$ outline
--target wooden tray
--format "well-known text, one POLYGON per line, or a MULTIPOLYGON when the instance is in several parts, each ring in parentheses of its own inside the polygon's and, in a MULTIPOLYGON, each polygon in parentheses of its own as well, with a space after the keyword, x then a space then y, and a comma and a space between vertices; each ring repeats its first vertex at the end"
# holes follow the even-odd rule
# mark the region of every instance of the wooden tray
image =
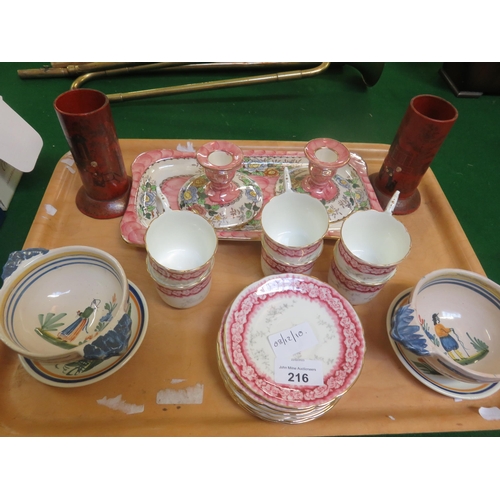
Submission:
MULTIPOLYGON (((477 411, 481 407, 500 406, 500 392, 483 399, 458 401, 429 389, 413 377, 399 361, 389 342, 385 324, 389 305, 398 294, 414 284, 424 274, 437 268, 458 267, 485 274, 432 171, 428 171, 421 185, 422 205, 416 213, 399 218, 409 230, 413 241, 410 256, 399 268, 395 276, 371 303, 355 307, 365 328, 367 351, 364 366, 359 379, 352 388, 330 412, 311 423, 296 425, 269 423, 252 416, 236 404, 226 391, 217 369, 216 352, 216 335, 224 310, 244 287, 261 278, 259 242, 220 241, 215 264, 212 289, 208 298, 194 309, 174 310, 161 301, 146 270, 145 249, 127 244, 120 235, 120 219, 98 220, 87 218, 77 210, 74 201, 76 192, 81 183, 79 176, 60 161, 56 166, 24 247, 55 247, 67 245, 91 245, 113 253, 122 264, 130 280, 135 283, 146 297, 149 309, 149 327, 141 347, 132 359, 116 373, 92 385, 67 389, 49 386, 37 381, 25 371, 16 355, 1 343, 0 348, 0 435, 149 436, 314 436, 440 432, 500 429, 500 422, 484 420, 477 411), (166 389, 179 391, 197 386, 203 385, 203 400, 201 404, 157 404, 157 394, 166 389), (127 403, 144 406, 144 412, 130 414, 98 404, 98 400, 118 397, 127 403)), ((157 149, 174 149, 187 140, 131 140, 120 140, 126 165, 130 166, 140 152, 157 149)), ((366 161, 370 172, 377 172, 389 148, 385 144, 345 144, 366 161)), ((325 240, 325 248, 313 271, 314 276, 325 282, 335 240, 325 240)), ((260 148, 284 148, 305 146, 301 142, 234 141, 242 146, 260 148)), ((192 141, 196 148, 206 141, 192 141)))

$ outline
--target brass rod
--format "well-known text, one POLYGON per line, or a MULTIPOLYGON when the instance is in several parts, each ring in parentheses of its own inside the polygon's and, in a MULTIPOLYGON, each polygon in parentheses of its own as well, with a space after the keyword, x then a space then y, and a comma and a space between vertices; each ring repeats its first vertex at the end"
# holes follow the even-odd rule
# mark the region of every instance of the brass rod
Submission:
POLYGON ((301 62, 206 62, 202 63, 187 63, 181 66, 164 68, 159 71, 175 71, 198 70, 246 70, 261 69, 265 70, 275 68, 283 68, 290 67, 294 68, 303 67, 310 67, 319 64, 318 62, 307 62, 309 63, 301 62))
POLYGON ((122 102, 128 100, 138 99, 198 91, 234 87, 238 86, 280 81, 285 80, 297 79, 314 76, 326 70, 330 64, 329 62, 322 62, 319 66, 303 70, 296 70, 263 75, 199 83, 185 84, 183 85, 135 91, 124 93, 108 94, 108 98, 110 102, 122 102))
POLYGON ((169 69, 173 67, 177 67, 185 65, 189 63, 181 62, 164 62, 160 63, 153 63, 136 66, 128 66, 120 68, 85 73, 75 79, 70 88, 73 89, 80 88, 82 85, 90 80, 107 77, 111 77, 135 73, 142 72, 156 71, 164 69, 169 69))
POLYGON ((310 66, 311 63, 269 63, 229 62, 191 63, 182 62, 178 63, 157 63, 139 66, 134 66, 107 71, 91 72, 82 75, 75 79, 70 89, 79 88, 88 81, 100 78, 116 76, 154 70, 157 72, 195 70, 215 70, 268 69, 274 67, 293 66, 291 67, 304 66, 310 66))
POLYGON ((151 63, 111 62, 90 62, 92 63, 70 64, 64 67, 60 66, 55 66, 32 69, 26 69, 17 71, 19 77, 23 79, 42 78, 65 77, 72 77, 92 72, 125 67, 130 65, 139 66, 150 64, 151 63))

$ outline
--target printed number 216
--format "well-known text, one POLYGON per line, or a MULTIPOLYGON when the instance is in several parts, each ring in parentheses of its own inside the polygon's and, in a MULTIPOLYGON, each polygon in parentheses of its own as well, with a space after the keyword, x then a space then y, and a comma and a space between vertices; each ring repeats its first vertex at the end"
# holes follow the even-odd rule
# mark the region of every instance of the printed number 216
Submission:
POLYGON ((291 372, 289 373, 288 374, 288 381, 291 382, 298 382, 307 383, 308 381, 308 377, 307 373, 302 373, 304 374, 291 372))

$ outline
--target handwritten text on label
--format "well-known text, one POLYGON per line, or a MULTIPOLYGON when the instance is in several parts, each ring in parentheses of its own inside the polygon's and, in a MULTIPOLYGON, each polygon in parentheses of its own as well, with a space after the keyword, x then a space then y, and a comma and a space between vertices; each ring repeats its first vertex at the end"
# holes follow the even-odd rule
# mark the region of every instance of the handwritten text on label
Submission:
POLYGON ((290 358, 295 354, 312 347, 318 343, 318 342, 309 324, 305 322, 269 336, 268 338, 276 358, 290 358))

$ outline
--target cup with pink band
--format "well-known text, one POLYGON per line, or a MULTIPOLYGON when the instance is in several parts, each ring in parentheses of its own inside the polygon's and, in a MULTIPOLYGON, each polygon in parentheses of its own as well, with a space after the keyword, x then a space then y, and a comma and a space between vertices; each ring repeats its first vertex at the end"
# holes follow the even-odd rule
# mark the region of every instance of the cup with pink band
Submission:
POLYGON ((146 263, 149 274, 155 282, 157 290, 161 298, 169 305, 176 308, 186 308, 195 306, 205 299, 210 290, 211 276, 218 244, 217 236, 213 227, 202 216, 190 211, 173 211, 166 205, 167 201, 161 200, 165 205, 165 211, 150 224, 146 233, 145 240, 147 254, 146 263))
POLYGON ((303 274, 310 274, 315 262, 322 252, 323 246, 323 239, 328 230, 329 218, 324 205, 317 199, 308 194, 292 191, 288 169, 285 167, 284 171, 285 181, 285 192, 273 198, 264 206, 261 219, 262 227, 261 243, 262 247, 261 260, 262 271, 265 275, 289 272, 303 274))
POLYGON ((365 303, 372 299, 395 274, 398 266, 409 254, 411 247, 411 237, 405 226, 392 215, 392 211, 398 199, 399 193, 397 191, 383 212, 374 210, 358 211, 348 217, 344 222, 341 229, 341 236, 335 245, 328 278, 330 284, 343 293, 354 304, 365 303))

